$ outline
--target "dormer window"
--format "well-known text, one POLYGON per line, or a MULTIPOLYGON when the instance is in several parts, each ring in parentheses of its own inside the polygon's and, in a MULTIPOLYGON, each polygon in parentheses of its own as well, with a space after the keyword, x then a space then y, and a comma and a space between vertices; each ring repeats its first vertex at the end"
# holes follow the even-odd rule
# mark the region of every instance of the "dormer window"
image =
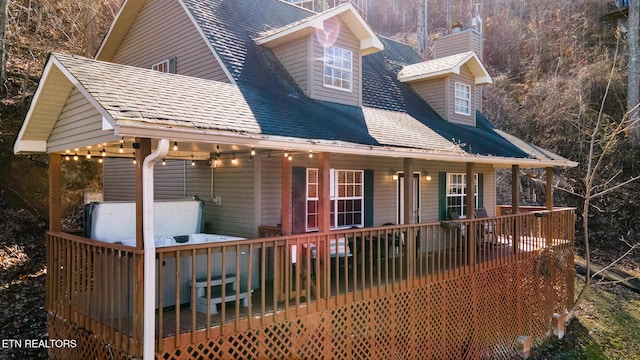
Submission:
POLYGON ((463 115, 471 115, 471 87, 468 85, 456 82, 455 85, 455 113, 463 115))
POLYGON ((352 59, 353 55, 351 51, 333 46, 327 46, 324 50, 324 86, 327 87, 352 92, 352 59))
POLYGON ((176 59, 177 58, 174 57, 167 59, 152 65, 151 68, 153 70, 165 73, 176 73, 176 59))

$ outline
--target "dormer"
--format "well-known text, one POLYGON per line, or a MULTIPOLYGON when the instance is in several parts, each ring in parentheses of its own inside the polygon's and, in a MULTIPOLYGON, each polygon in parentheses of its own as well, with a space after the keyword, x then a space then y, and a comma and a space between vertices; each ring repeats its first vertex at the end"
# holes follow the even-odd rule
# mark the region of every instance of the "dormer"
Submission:
POLYGON ((292 24, 263 33, 254 40, 259 45, 270 48, 307 96, 314 99, 356 106, 362 106, 361 65, 363 56, 383 50, 383 45, 352 4, 346 3, 292 24))
POLYGON ((399 81, 407 83, 446 120, 453 123, 475 126, 476 122, 476 111, 480 111, 482 98, 481 87, 492 83, 492 79, 475 52, 469 51, 458 54, 410 65, 404 66, 398 75, 399 81))

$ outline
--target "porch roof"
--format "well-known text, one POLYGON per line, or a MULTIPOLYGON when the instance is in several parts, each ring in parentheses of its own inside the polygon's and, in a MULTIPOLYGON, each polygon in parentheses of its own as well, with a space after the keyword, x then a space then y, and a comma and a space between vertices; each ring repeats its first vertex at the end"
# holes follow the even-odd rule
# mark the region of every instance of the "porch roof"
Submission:
MULTIPOLYGON (((418 109, 421 116, 415 116, 413 111, 396 111, 368 106, 362 108, 292 96, 265 96, 265 91, 243 91, 235 85, 94 60, 72 55, 52 54, 32 105, 14 148, 16 153, 63 151, 46 146, 49 136, 73 87, 77 88, 102 116, 102 130, 118 136, 142 136, 192 141, 233 143, 260 146, 270 148, 358 153, 382 156, 400 156, 459 162, 469 161, 507 165, 516 163, 525 166, 571 166, 571 162, 552 153, 532 152, 530 145, 500 135, 486 122, 485 126, 467 127, 448 123, 443 120, 434 127, 425 124, 425 109, 418 109), (501 144, 511 150, 502 154, 480 153, 481 145, 471 153, 462 142, 454 143, 456 136, 471 139, 495 146, 501 144)), ((78 146, 93 145, 83 143, 78 146)))

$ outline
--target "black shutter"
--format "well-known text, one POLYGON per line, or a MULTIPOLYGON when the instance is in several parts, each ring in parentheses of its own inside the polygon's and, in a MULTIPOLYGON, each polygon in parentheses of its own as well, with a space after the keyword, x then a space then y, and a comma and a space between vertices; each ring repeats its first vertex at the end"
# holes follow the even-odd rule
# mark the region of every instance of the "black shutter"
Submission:
POLYGON ((297 234, 306 232, 306 198, 307 176, 305 167, 293 166, 292 171, 292 233, 297 234))
POLYGON ((374 211, 374 170, 370 169, 365 169, 364 172, 364 227, 373 227, 374 211))
POLYGON ((439 211, 439 220, 447 220, 446 194, 446 179, 447 177, 446 172, 440 172, 438 177, 439 181, 438 186, 439 191, 438 195, 439 211))

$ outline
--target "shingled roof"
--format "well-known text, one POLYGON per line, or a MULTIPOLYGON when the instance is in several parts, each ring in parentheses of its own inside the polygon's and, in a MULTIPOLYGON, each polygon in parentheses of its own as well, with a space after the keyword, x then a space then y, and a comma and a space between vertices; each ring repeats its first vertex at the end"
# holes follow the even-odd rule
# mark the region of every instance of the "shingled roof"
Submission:
MULTIPOLYGON (((515 163, 533 166, 570 166, 574 163, 498 131, 479 113, 476 127, 453 124, 446 121, 406 84, 398 80, 398 74, 405 66, 421 63, 422 59, 410 46, 378 36, 385 50, 362 57, 362 108, 312 99, 306 96, 269 48, 257 45, 253 40, 275 29, 281 29, 313 16, 311 12, 278 0, 182 0, 234 81, 233 85, 173 74, 164 74, 144 69, 98 61, 76 56, 53 54, 49 62, 61 68, 69 81, 79 87, 112 117, 121 132, 127 126, 148 126, 167 131, 181 130, 183 135, 189 131, 226 136, 231 140, 235 137, 248 137, 281 143, 327 144, 334 147, 322 148, 338 152, 353 148, 377 150, 377 155, 402 156, 460 161, 515 163), (135 80, 135 90, 126 85, 135 80)), ((20 146, 16 143, 16 152, 20 152, 20 146)), ((44 80, 40 86, 48 86, 44 80)))

